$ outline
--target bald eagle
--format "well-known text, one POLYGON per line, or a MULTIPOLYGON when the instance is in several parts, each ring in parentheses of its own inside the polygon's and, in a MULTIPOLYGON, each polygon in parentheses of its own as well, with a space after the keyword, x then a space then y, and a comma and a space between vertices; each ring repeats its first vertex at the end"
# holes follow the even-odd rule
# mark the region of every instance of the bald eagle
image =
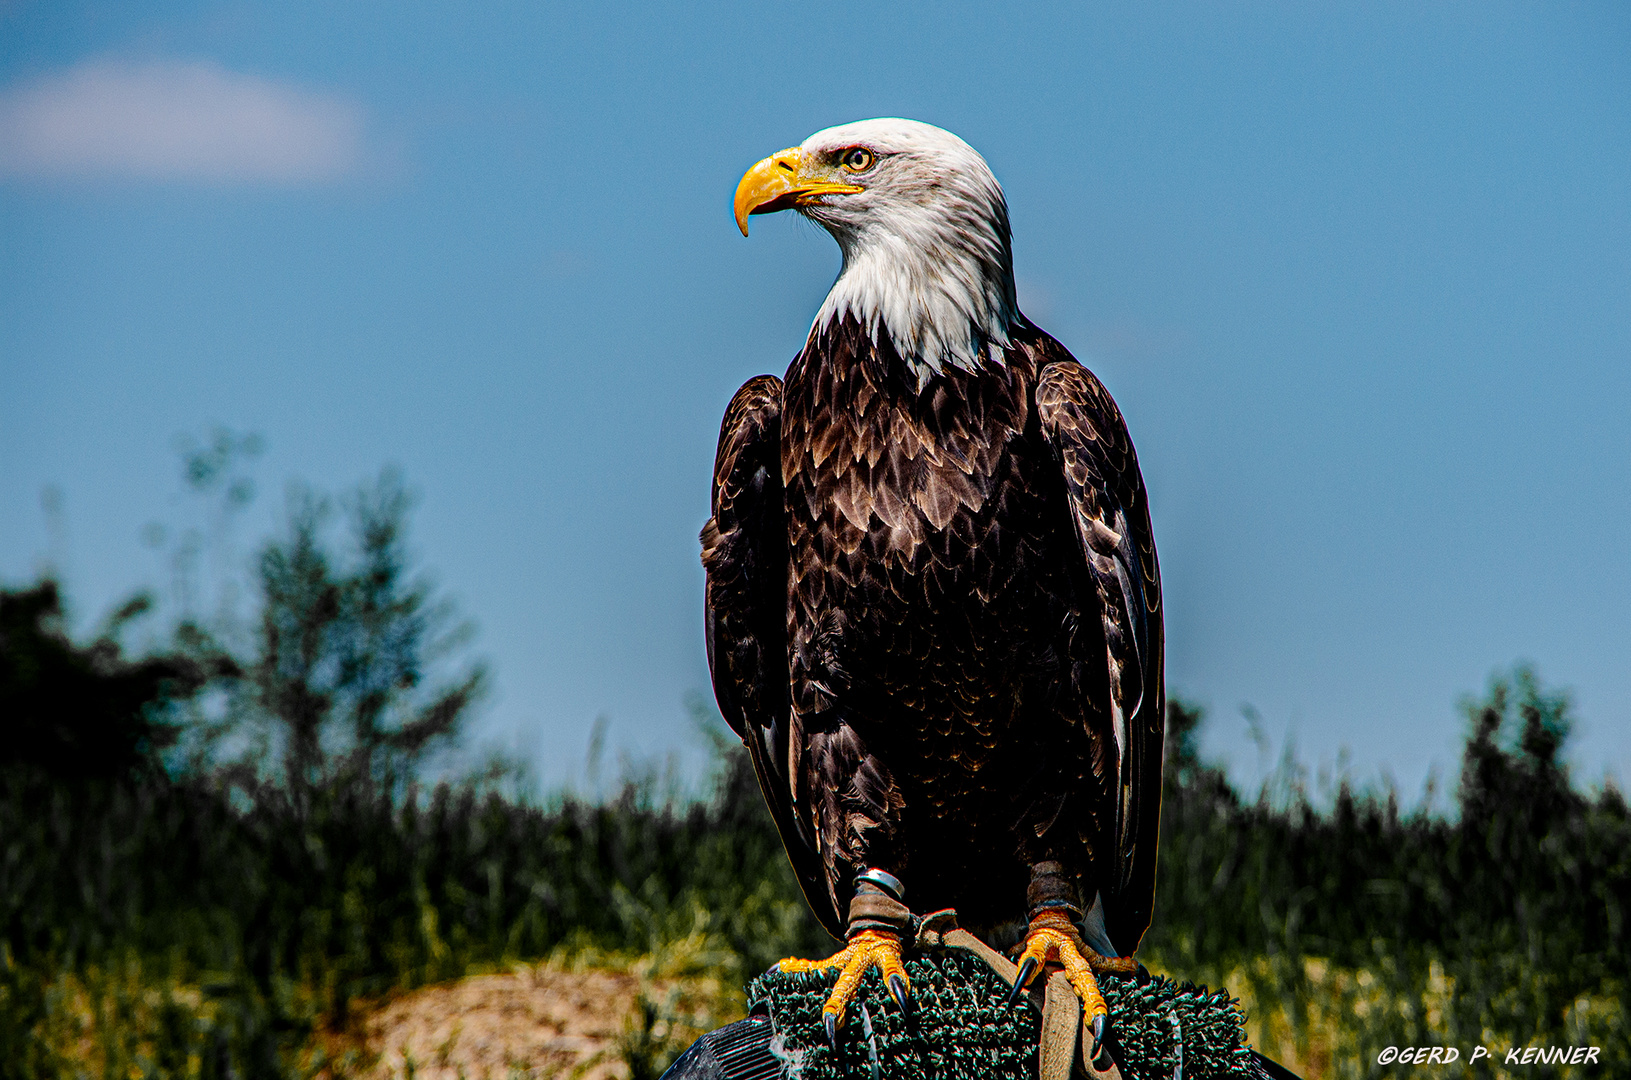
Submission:
POLYGON ((963 925, 991 938, 1024 933, 1020 988, 1041 964, 1060 962, 1093 1017, 1106 1012, 1092 972, 1125 969, 1151 918, 1160 804, 1164 709, 1161 586, 1144 485, 1122 414, 1100 381, 1017 308, 1006 197, 983 158, 954 134, 917 121, 877 118, 821 131, 751 167, 735 192, 735 218, 746 236, 749 216, 792 208, 827 229, 842 249, 843 267, 785 377, 756 376, 737 392, 723 417, 713 480, 712 516, 702 531, 708 658, 721 713, 749 748, 764 795, 811 908, 846 949, 826 961, 783 961, 784 969, 836 966, 843 971, 825 1013, 830 1037, 865 969, 878 965, 903 1009, 910 989, 899 956, 911 913, 955 907, 963 925))

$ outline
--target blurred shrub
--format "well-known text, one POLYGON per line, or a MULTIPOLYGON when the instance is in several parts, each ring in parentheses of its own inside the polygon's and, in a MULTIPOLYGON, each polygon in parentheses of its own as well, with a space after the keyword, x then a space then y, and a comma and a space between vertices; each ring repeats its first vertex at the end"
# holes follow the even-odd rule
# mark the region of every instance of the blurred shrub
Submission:
POLYGON ((29 588, 0 592, 0 714, 5 724, 0 742, 0 765, 27 761, 61 779, 117 777, 152 764, 156 752, 177 740, 179 728, 168 715, 172 703, 189 697, 210 677, 210 669, 183 655, 160 655, 133 662, 124 658, 117 638, 123 627, 149 610, 152 600, 143 594, 126 603, 110 618, 102 634, 86 647, 77 647, 68 639, 58 585, 48 578, 29 588))

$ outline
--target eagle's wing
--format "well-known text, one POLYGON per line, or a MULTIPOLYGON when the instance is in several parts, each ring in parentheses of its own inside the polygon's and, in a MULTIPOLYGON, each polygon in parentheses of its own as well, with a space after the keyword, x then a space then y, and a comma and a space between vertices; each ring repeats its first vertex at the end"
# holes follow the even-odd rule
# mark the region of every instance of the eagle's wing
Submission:
POLYGON ((1097 602, 1080 605, 1083 615, 1095 609, 1102 618, 1109 691, 1108 713, 1116 750, 1113 872, 1100 885, 1106 928, 1112 943, 1125 955, 1132 953, 1149 923, 1153 901, 1160 810, 1164 730, 1163 623, 1160 579, 1144 483, 1125 423, 1109 393, 1092 373, 1075 361, 1064 348, 1045 336, 1035 399, 1042 430, 1062 468, 1073 525, 1097 602))
POLYGON ((827 892, 825 872, 807 823, 797 809, 792 778, 800 747, 791 746, 789 670, 787 641, 788 547, 780 453, 782 382, 766 374, 750 380, 734 395, 722 422, 713 481, 712 516, 702 531, 702 559, 706 572, 705 630, 709 663, 717 702, 724 718, 749 749, 763 793, 805 896, 823 926, 835 937, 844 937, 844 923, 827 892))

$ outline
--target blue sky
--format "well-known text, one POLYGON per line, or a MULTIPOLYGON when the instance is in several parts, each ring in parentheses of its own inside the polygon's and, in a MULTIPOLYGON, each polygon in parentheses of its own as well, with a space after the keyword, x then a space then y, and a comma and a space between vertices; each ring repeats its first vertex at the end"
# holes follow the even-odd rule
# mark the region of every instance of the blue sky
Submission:
POLYGON ((62 567, 83 627, 134 588, 168 581, 143 527, 184 524, 175 441, 220 425, 265 436, 258 502, 236 533, 240 562, 271 526, 291 477, 338 491, 397 463, 420 494, 415 549, 478 628, 498 680, 480 734, 532 758, 547 782, 580 776, 593 718, 610 717, 609 743, 639 754, 700 753, 682 702, 706 686, 697 547, 719 414, 745 377, 786 368, 839 262, 827 236, 784 214, 737 235, 728 208, 736 180, 753 161, 827 125, 874 115, 908 115, 954 129, 984 153, 1009 192, 1022 306, 1104 378, 1127 414, 1149 485, 1168 598, 1169 686, 1212 709, 1206 745, 1249 784, 1266 770, 1240 706, 1314 767, 1343 760, 1357 777, 1393 776, 1410 797, 1434 767, 1452 779, 1463 726, 1455 702, 1518 658, 1574 694, 1581 723, 1572 758, 1584 779, 1631 776, 1631 17, 1617 4, 874 5, 655 7, 633 5, 9 2, 0 4, 0 580, 23 582, 48 561, 62 567), (46 488, 61 491, 60 515, 41 512, 46 488))

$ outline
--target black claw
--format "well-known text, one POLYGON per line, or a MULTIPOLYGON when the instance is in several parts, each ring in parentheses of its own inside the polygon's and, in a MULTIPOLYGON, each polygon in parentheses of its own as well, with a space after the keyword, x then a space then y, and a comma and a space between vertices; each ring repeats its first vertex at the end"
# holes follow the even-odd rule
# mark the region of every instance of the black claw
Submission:
POLYGON ((829 1012, 824 1012, 823 1017, 826 1037, 830 1047, 835 1050, 837 1049, 837 1014, 829 1012))
POLYGON ((888 980, 889 990, 895 1002, 903 1013, 908 1012, 910 1005, 906 984, 903 978, 898 974, 891 974, 888 980))
POLYGON ((1034 956, 1025 959, 1020 968, 1015 981, 1008 997, 1008 1004, 1013 1004, 1018 998, 1035 973, 1039 965, 1034 956))
POLYGON ((1107 1043, 1107 1035, 1109 1027, 1107 1015, 1100 1015, 1095 1017, 1092 1026, 1095 1042, 1093 1064, 1095 1070, 1102 1073, 1108 1071, 1114 1063, 1114 1058, 1107 1043))

